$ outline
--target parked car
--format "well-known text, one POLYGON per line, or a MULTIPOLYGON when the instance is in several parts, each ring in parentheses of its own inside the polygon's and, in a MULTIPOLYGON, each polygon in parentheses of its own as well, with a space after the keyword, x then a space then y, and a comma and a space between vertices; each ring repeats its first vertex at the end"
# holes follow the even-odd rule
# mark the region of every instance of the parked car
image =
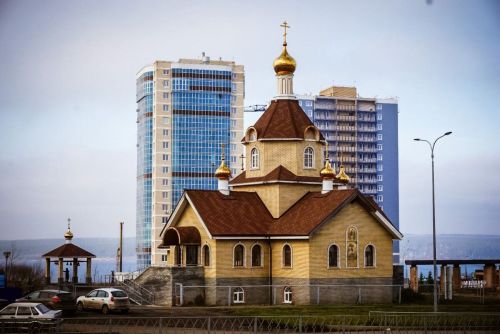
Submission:
POLYGON ((123 313, 127 313, 129 310, 130 302, 128 296, 126 292, 122 290, 114 288, 101 288, 93 290, 89 293, 87 295, 78 297, 76 302, 77 310, 81 311, 88 309, 100 310, 103 314, 107 314, 111 311, 120 311, 123 313))
POLYGON ((46 329, 51 330, 55 328, 60 324, 62 312, 61 310, 50 310, 48 307, 41 303, 23 302, 16 302, 7 306, 0 311, 0 323, 2 328, 8 332, 21 330, 23 331, 27 330, 31 333, 37 333, 46 329))
POLYGON ((66 291, 58 290, 39 290, 31 293, 22 298, 17 299, 16 302, 35 302, 42 303, 51 309, 62 310, 64 314, 72 314, 76 311, 76 307, 75 300, 72 294, 66 291))

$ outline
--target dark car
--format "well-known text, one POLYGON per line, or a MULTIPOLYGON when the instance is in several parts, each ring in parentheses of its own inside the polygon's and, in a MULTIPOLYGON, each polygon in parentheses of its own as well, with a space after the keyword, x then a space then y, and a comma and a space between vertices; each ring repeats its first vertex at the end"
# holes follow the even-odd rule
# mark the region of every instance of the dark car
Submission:
POLYGON ((66 291, 58 290, 38 290, 31 293, 22 298, 15 300, 18 302, 35 302, 42 303, 48 307, 52 309, 58 310, 62 310, 63 314, 73 314, 76 310, 76 304, 72 294, 66 291))

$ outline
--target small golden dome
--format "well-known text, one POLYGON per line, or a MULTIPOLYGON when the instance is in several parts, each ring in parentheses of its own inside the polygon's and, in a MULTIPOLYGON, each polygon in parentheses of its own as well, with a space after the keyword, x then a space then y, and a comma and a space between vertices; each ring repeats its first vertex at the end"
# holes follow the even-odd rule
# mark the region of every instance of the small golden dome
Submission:
POLYGON ((282 52, 279 57, 274 60, 273 66, 276 74, 279 75, 284 75, 293 74, 296 68, 296 63, 295 59, 288 54, 287 49, 287 44, 285 41, 283 44, 283 48, 282 52))
POLYGON ((349 177, 345 172, 345 169, 343 165, 344 164, 340 165, 339 172, 336 177, 341 181, 339 182, 345 183, 349 183, 350 178, 349 177))
POLYGON ((220 179, 227 179, 229 178, 231 174, 231 170, 229 169, 225 163, 225 159, 223 158, 222 157, 220 166, 217 169, 215 173, 215 176, 220 179))
POLYGON ((71 240, 73 238, 73 234, 70 229, 70 219, 68 219, 68 228, 64 235, 65 239, 67 240, 71 240))
POLYGON ((332 167, 328 158, 327 157, 324 168, 320 171, 320 176, 325 179, 331 179, 335 178, 335 171, 332 167))

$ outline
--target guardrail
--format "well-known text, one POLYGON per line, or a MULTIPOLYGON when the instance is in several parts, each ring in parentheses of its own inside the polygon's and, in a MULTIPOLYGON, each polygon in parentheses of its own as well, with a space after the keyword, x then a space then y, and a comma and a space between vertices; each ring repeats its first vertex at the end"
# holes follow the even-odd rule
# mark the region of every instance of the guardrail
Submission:
MULTIPOLYGON (((114 318, 110 317, 96 318, 65 318, 56 329, 41 329, 40 333, 53 331, 79 333, 118 333, 129 334, 146 333, 150 334, 173 333, 191 334, 244 333, 351 333, 456 333, 470 332, 491 334, 500 332, 500 314, 448 313, 411 313, 373 312, 368 315, 299 316, 254 316, 250 317, 240 316, 191 317, 145 318, 114 318)), ((0 321, 0 326, 5 322, 0 321)))

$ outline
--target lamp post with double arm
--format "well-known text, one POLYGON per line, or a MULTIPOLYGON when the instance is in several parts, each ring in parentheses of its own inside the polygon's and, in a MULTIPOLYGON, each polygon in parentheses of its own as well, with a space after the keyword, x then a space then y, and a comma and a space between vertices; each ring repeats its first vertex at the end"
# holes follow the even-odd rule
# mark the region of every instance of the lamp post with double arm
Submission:
POLYGON ((432 170, 432 208, 433 230, 433 271, 434 277, 433 288, 434 304, 433 308, 434 312, 437 312, 438 297, 437 294, 437 274, 436 251, 436 232, 435 209, 435 188, 434 165, 434 149, 436 144, 438 140, 452 133, 451 131, 445 133, 433 141, 432 145, 428 140, 417 138, 413 140, 418 141, 427 142, 431 150, 432 170))

